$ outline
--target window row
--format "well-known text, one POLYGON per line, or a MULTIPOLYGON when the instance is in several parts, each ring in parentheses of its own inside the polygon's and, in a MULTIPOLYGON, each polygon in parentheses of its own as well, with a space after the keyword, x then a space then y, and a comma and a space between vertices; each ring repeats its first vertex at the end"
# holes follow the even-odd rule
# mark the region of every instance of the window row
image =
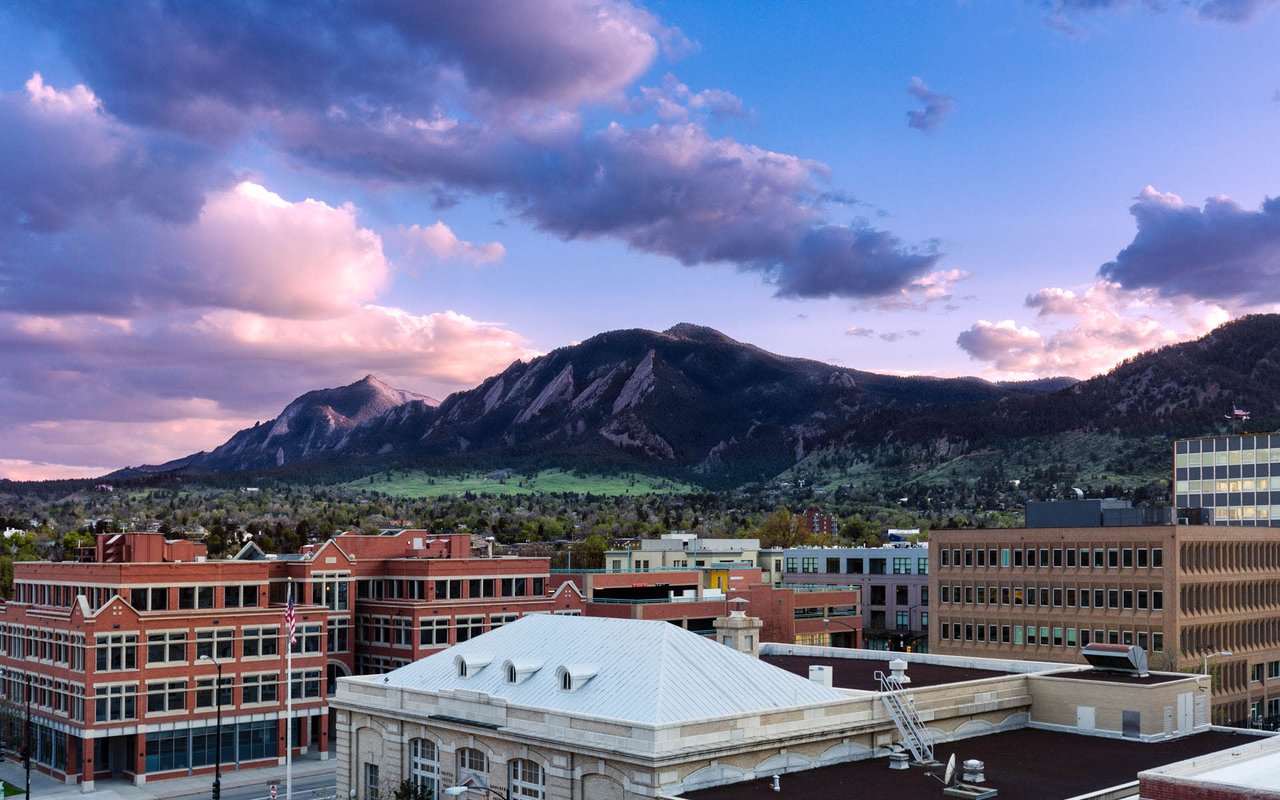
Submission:
POLYGON ((836 574, 884 574, 907 575, 915 574, 928 575, 928 558, 910 555, 888 557, 847 557, 787 556, 784 561, 784 572, 836 574))
POLYGON ((1163 547, 1149 547, 1013 548, 998 548, 940 548, 940 566, 945 567, 1051 568, 1109 569, 1122 568, 1163 568, 1163 547))
POLYGON ((426 600, 538 597, 545 596, 546 577, 514 577, 510 578, 487 578, 424 580, 391 578, 363 579, 357 581, 357 598, 377 600, 392 599, 426 600))
POLYGON ((1026 606, 1037 607, 1117 609, 1147 611, 1164 611, 1163 590, 1143 589, 1013 586, 1000 586, 942 585, 940 589, 940 601, 945 604, 1003 606, 1026 606))
POLYGON ((1076 628, 1072 627, 948 622, 939 625, 939 639, 945 642, 969 642, 1023 646, 1046 646, 1082 648, 1092 643, 1102 643, 1132 645, 1136 644, 1146 650, 1162 652, 1164 648, 1164 634, 1159 631, 1076 628))
POLYGON ((17 625, 10 626, 0 625, 0 652, 14 659, 29 661, 43 661, 66 667, 75 672, 84 671, 84 634, 74 634, 40 628, 27 628, 17 625))
MULTIPOLYGON (((440 750, 433 740, 416 738, 409 741, 407 772, 410 783, 434 797, 440 797, 446 787, 441 786, 440 750)), ((513 759, 506 764, 507 782, 505 795, 513 800, 546 800, 546 771, 539 763, 528 759, 513 759)), ((455 752, 455 779, 458 786, 491 787, 490 763, 486 754, 479 749, 464 747, 455 752)), ((367 761, 364 766, 364 800, 390 800, 383 796, 379 764, 367 761)))

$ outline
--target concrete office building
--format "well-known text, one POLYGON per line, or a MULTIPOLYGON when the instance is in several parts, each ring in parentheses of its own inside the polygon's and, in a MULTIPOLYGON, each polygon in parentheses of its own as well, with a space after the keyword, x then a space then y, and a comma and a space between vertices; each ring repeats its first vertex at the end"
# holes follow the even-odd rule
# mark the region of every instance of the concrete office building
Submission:
MULTIPOLYGON (((882 547, 790 548, 784 551, 783 586, 851 585, 861 587, 863 606, 863 648, 902 651, 908 650, 927 651, 930 618, 929 557, 927 544, 903 544, 882 547)), ((837 629, 832 628, 833 644, 842 645, 837 629)))
POLYGON ((1190 524, 1263 527, 1280 526, 1280 434, 1248 434, 1176 440, 1174 444, 1174 505, 1178 519, 1190 524))
POLYGON ((1091 642, 1134 644, 1148 650, 1153 667, 1167 670, 1204 668, 1207 659, 1215 678, 1213 697, 1215 722, 1280 724, 1280 540, 1265 530, 1243 528, 1224 538, 1222 528, 1210 526, 1140 526, 933 531, 930 538, 930 586, 936 612, 929 645, 935 653, 1059 661, 1082 661, 1078 650, 1091 642))

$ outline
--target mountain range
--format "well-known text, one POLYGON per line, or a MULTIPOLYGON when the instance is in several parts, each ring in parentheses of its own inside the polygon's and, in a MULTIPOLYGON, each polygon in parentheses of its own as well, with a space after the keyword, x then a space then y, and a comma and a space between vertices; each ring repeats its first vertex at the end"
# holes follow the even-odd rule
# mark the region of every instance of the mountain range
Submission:
POLYGON ((242 431, 214 450, 117 473, 282 471, 340 465, 345 469, 474 464, 557 463, 674 471, 719 481, 777 474, 820 448, 942 442, 946 452, 961 452, 995 438, 1049 436, 1075 430, 1112 431, 1125 435, 1189 435, 1209 432, 1234 405, 1251 409, 1259 420, 1275 420, 1280 399, 1280 315, 1256 315, 1229 322, 1200 339, 1141 354, 1090 380, 1057 378, 996 384, 982 379, 889 376, 774 354, 706 327, 685 323, 664 331, 624 330, 608 332, 528 361, 517 361, 471 390, 454 393, 441 402, 389 386, 372 375, 345 387, 308 392, 289 404, 277 418, 242 431))

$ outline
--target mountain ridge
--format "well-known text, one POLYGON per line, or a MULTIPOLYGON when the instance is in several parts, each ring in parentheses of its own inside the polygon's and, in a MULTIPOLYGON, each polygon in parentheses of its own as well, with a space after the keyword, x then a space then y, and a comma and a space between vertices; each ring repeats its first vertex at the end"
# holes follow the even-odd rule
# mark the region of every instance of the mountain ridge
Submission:
POLYGON ((1136 356, 1087 381, 1058 378, 996 383, 973 377, 890 376, 771 353, 704 326, 684 322, 660 332, 637 329, 608 331, 527 361, 517 361, 469 390, 453 393, 440 402, 391 387, 371 375, 350 386, 308 392, 289 404, 277 418, 237 433, 216 449, 139 470, 143 472, 228 472, 318 467, 325 464, 422 466, 492 461, 553 461, 675 470, 723 481, 780 473, 816 450, 828 447, 948 442, 945 452, 961 451, 993 437, 1050 435, 1080 428, 1186 435, 1232 402, 1256 406, 1256 413, 1274 415, 1278 409, 1273 387, 1280 379, 1280 315, 1254 315, 1229 322, 1204 337, 1136 356))

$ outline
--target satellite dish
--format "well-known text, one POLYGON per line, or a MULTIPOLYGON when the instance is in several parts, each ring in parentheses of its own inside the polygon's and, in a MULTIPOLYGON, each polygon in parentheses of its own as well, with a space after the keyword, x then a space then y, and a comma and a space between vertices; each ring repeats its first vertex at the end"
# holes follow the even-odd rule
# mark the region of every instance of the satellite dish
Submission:
POLYGON ((950 757, 944 774, 944 786, 950 786, 954 777, 956 766, 956 756, 953 752, 950 757))

